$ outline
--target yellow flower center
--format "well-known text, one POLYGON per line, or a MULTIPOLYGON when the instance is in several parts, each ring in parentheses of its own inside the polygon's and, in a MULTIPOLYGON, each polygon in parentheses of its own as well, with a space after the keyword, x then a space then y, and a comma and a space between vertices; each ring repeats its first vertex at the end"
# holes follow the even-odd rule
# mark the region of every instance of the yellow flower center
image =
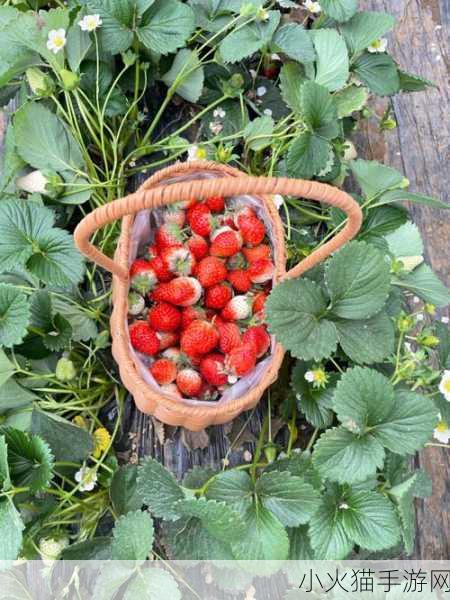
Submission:
POLYGON ((436 428, 439 433, 445 433, 448 429, 448 424, 442 421, 437 425, 437 428, 436 428))
POLYGON ((198 148, 196 152, 196 157, 201 160, 205 159, 207 155, 206 150, 203 148, 198 148))
POLYGON ((59 48, 63 47, 65 42, 63 38, 61 37, 54 37, 53 40, 52 40, 55 47, 59 48))
POLYGON ((328 377, 326 373, 323 369, 318 369, 313 371, 314 377, 314 381, 319 385, 323 385, 327 383, 328 379, 328 377))
POLYGON ((446 393, 450 393, 450 378, 443 382, 443 387, 446 393))

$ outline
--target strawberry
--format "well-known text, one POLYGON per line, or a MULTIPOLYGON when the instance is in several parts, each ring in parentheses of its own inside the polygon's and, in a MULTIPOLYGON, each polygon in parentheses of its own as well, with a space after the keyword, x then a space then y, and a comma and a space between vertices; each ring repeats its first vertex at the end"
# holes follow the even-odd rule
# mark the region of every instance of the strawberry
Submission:
POLYGON ((188 210, 187 215, 189 224, 193 232, 204 237, 209 236, 213 228, 213 219, 211 213, 211 211, 207 205, 202 203, 203 204, 197 204, 188 210))
POLYGON ((180 246, 183 241, 183 236, 180 228, 177 224, 168 223, 164 224, 156 230, 155 237, 155 244, 159 250, 173 246, 180 246))
POLYGON ((267 259, 260 259, 252 263, 251 263, 248 269, 248 274, 250 278, 253 283, 260 284, 273 279, 275 269, 274 265, 272 261, 267 259))
POLYGON ((247 217, 241 216, 238 221, 240 231, 245 244, 252 246, 256 246, 260 244, 264 239, 266 232, 264 223, 259 219, 255 217, 247 217))
POLYGON ((151 266, 155 273, 159 282, 167 282, 173 279, 174 275, 168 268, 166 263, 164 261, 160 256, 156 256, 148 262, 151 266))
POLYGON ((156 332, 152 330, 147 321, 136 321, 129 326, 130 343, 134 349, 139 352, 150 356, 154 355, 159 351, 160 345, 156 332))
POLYGON ((158 250, 157 246, 153 244, 153 245, 148 246, 144 254, 144 257, 149 261, 150 261, 158 256, 158 250))
POLYGON ((233 383, 238 379, 236 378, 246 375, 253 370, 256 364, 256 352, 253 345, 247 343, 235 348, 226 356, 225 363, 225 369, 228 374, 228 382, 233 383))
POLYGON ((242 248, 243 254, 248 262, 251 263, 261 259, 271 259, 272 254, 270 246, 267 244, 261 244, 254 247, 246 247, 242 248))
POLYGON ((190 306, 197 303, 201 297, 202 289, 198 280, 192 277, 178 277, 167 283, 163 283, 156 287, 151 296, 153 300, 161 302, 167 302, 174 305, 183 307, 190 306))
POLYGON ((232 298, 227 304, 221 313, 222 318, 228 321, 234 321, 246 319, 250 316, 251 309, 249 299, 246 295, 240 295, 232 298))
POLYGON ((162 385, 161 387, 161 391, 165 394, 169 395, 174 396, 178 399, 182 399, 182 395, 181 395, 180 391, 175 383, 169 383, 171 384, 162 385))
POLYGON ((242 338, 243 344, 247 343, 254 346, 257 357, 258 359, 262 356, 267 352, 270 347, 271 343, 270 337, 264 325, 259 325, 248 328, 244 334, 242 338))
POLYGON ((223 212, 225 205, 225 200, 223 197, 219 196, 215 196, 207 198, 205 202, 211 211, 211 212, 218 213, 223 212))
POLYGON ((226 279, 227 275, 227 270, 224 263, 219 258, 212 256, 208 256, 201 260, 198 264, 195 270, 195 275, 202 286, 206 288, 220 283, 226 279))
POLYGON ((200 235, 194 234, 187 242, 187 246, 192 254, 197 260, 200 260, 209 254, 209 246, 206 240, 200 235))
POLYGON ((182 316, 181 327, 183 330, 187 328, 189 324, 196 320, 206 320, 206 314, 203 308, 199 306, 190 306, 182 309, 182 316))
MULTIPOLYGON (((162 357, 170 360, 176 364, 178 365, 182 363, 183 361, 183 357, 181 352, 179 348, 177 347, 167 347, 169 348, 163 350, 162 355, 162 357)), ((170 334, 166 334, 164 335, 168 335, 170 334)))
POLYGON ((136 291, 142 294, 148 293, 157 284, 157 277, 149 262, 144 259, 136 259, 132 264, 130 268, 130 286, 136 291))
POLYGON ((202 387, 202 379, 198 372, 192 369, 186 368, 179 372, 176 379, 176 383, 178 388, 182 394, 189 397, 193 397, 198 395, 202 387))
POLYGON ((150 367, 150 371, 154 378, 157 383, 162 384, 169 384, 176 380, 177 374, 177 369, 176 364, 172 361, 166 358, 162 358, 155 361, 150 367))
POLYGON ((203 358, 200 365, 200 372, 202 377, 210 384, 214 386, 222 386, 227 384, 228 378, 224 370, 224 355, 217 353, 212 353, 203 358))
POLYGON ((179 276, 185 276, 190 275, 195 264, 195 259, 189 249, 182 247, 169 247, 161 250, 161 258, 169 272, 179 276))
POLYGON ((243 243, 241 234, 227 226, 225 226, 217 230, 211 237, 212 244, 210 250, 210 255, 226 258, 233 256, 241 249, 243 243))
POLYGON ((259 292, 254 296, 252 304, 252 310, 253 314, 263 313, 265 305, 265 302, 267 298, 267 294, 264 292, 259 292))
POLYGON ((181 228, 184 226, 186 218, 185 212, 182 207, 181 203, 176 203, 168 205, 167 206, 163 216, 165 224, 174 224, 181 228))
POLYGON ((245 205, 238 209, 233 215, 233 219, 236 226, 239 227, 240 221, 241 219, 250 218, 257 218, 256 212, 249 206, 245 205))
POLYGON ((228 270, 239 270, 247 268, 248 264, 246 259, 243 253, 246 249, 242 247, 242 251, 237 253, 233 256, 228 259, 226 265, 228 270))
POLYGON ((206 321, 195 320, 182 333, 180 342, 181 350, 190 357, 206 354, 217 346, 219 339, 219 333, 217 328, 213 324, 206 321))
POLYGON ((196 199, 192 199, 194 200, 184 200, 177 203, 182 209, 186 210, 192 207, 198 203, 199 201, 196 199))
POLYGON ((252 282, 246 270, 236 270, 228 272, 228 280, 236 291, 243 293, 248 292, 252 286, 252 282))
POLYGON ((264 77, 265 77, 272 80, 276 79, 279 73, 279 67, 276 63, 272 62, 271 62, 263 68, 263 73, 264 77))
POLYGON ((228 354, 232 349, 241 345, 242 341, 241 333, 239 327, 235 323, 231 322, 225 322, 218 326, 219 333, 220 337, 219 342, 219 348, 224 354, 228 354))
POLYGON ((160 350, 164 350, 171 347, 175 346, 179 341, 179 335, 175 332, 171 332, 157 331, 157 336, 160 342, 160 350))
POLYGON ((229 300, 232 298, 233 294, 230 286, 224 283, 220 283, 210 287, 206 289, 205 296, 205 306, 210 309, 215 309, 219 310, 225 307, 229 300))
POLYGON ((128 313, 133 316, 136 316, 142 313, 145 308, 145 299, 139 294, 131 291, 128 295, 128 313))
POLYGON ((155 331, 170 332, 176 331, 180 327, 181 321, 181 312, 171 304, 165 302, 161 302, 156 304, 149 310, 148 319, 150 325, 155 331))

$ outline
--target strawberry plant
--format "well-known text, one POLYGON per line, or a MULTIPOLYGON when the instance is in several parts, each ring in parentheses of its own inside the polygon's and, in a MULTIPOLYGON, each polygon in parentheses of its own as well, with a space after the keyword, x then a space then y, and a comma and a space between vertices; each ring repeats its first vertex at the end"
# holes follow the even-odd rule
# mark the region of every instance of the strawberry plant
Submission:
MULTIPOLYGON (((447 326, 436 318, 436 308, 449 304, 449 292, 425 262, 422 239, 401 201, 444 209, 445 203, 411 190, 403 175, 390 167, 357 156, 351 137, 370 112, 373 96, 385 98, 387 115, 378 123, 389 140, 391 96, 420 91, 433 83, 404 71, 388 51, 385 37, 396 23, 391 15, 364 10, 355 0, 308 2, 246 0, 186 0, 29 2, 25 0, 0 6, 0 98, 6 117, 0 187, 0 558, 109 558, 142 560, 149 556, 183 559, 337 559, 380 552, 385 556, 414 551, 414 499, 432 493, 426 473, 410 469, 409 457, 430 442, 448 446, 450 435, 450 340, 447 326), (264 286, 272 277, 271 248, 260 220, 245 211, 218 225, 228 199, 215 197, 189 207, 182 197, 167 213, 154 241, 131 268, 130 339, 137 350, 153 358, 149 363, 153 377, 168 392, 197 397, 205 379, 212 387, 226 385, 225 377, 240 377, 251 347, 250 367, 268 352, 267 329, 288 351, 280 378, 261 401, 264 419, 251 460, 229 468, 227 455, 221 469, 194 468, 179 482, 153 458, 121 466, 116 447, 127 397, 109 351, 110 276, 82 259, 73 243, 72 230, 84 215, 135 188, 134 176, 149 173, 176 160, 208 159, 237 166, 248 174, 313 179, 351 190, 365 216, 358 238, 300 279, 282 283, 270 290, 264 286), (208 354, 199 365, 182 364, 179 351, 208 354), (240 327, 251 311, 267 320, 240 327), (154 302, 146 320, 139 319, 150 293, 154 302), (206 318, 208 311, 219 311, 223 319, 215 325, 206 318)), ((346 224, 340 211, 297 198, 278 197, 290 267, 335 235, 346 224)), ((95 243, 111 257, 119 234, 117 223, 96 233, 95 243)))

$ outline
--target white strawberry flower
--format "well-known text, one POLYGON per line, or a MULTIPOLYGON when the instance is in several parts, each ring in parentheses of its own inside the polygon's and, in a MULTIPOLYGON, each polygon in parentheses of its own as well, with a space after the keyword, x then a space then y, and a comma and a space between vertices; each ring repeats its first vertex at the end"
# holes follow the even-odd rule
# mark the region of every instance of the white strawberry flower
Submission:
POLYGON ((188 148, 187 153, 188 151, 188 156, 187 160, 190 161, 204 160, 207 158, 207 154, 206 149, 202 147, 197 145, 192 145, 188 148))
POLYGON ((439 417, 440 421, 434 431, 433 435, 435 439, 444 444, 448 444, 450 440, 450 427, 442 418, 440 414, 439 417))
POLYGON ((226 116, 226 112, 223 108, 219 106, 214 110, 213 115, 215 118, 219 118, 222 119, 226 116))
POLYGON ((56 54, 63 49, 66 44, 66 33, 65 29, 61 28, 56 30, 50 30, 48 34, 47 45, 48 50, 56 54))
POLYGON ((310 0, 305 0, 304 4, 304 8, 313 14, 319 14, 322 10, 320 3, 316 1, 310 0))
POLYGON ((307 382, 312 383, 315 381, 315 375, 313 371, 311 370, 310 370, 305 373, 304 377, 307 382))
POLYGON ((439 386, 439 390, 448 402, 450 402, 450 370, 445 370, 441 379, 439 386))
POLYGON ((39 170, 35 170, 28 174, 17 178, 15 183, 18 188, 26 192, 31 193, 38 193, 45 194, 48 181, 47 177, 39 170))
POLYGON ((99 14, 90 14, 92 15, 87 15, 82 18, 78 23, 82 31, 86 31, 91 32, 95 30, 102 25, 102 20, 99 14))
POLYGON ((256 90, 256 94, 259 98, 260 97, 264 96, 267 92, 267 88, 264 86, 259 86, 256 90))
POLYGON ((80 470, 76 472, 74 477, 76 482, 80 483, 79 490, 82 491, 92 491, 96 487, 97 481, 97 470, 90 468, 84 465, 80 470))
POLYGON ((445 316, 444 315, 441 319, 441 322, 444 324, 449 324, 450 320, 449 317, 445 316))
POLYGON ((367 50, 371 53, 382 53, 386 52, 388 44, 388 40, 385 38, 380 38, 376 40, 375 40, 368 46, 367 50))

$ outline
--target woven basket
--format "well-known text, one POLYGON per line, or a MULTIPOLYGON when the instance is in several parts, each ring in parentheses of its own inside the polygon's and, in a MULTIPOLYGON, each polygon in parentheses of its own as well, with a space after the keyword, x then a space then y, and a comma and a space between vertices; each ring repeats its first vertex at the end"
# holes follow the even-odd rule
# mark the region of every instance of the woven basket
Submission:
POLYGON ((144 413, 153 415, 165 424, 182 426, 195 431, 208 426, 229 422, 242 412, 255 406, 264 392, 276 379, 285 352, 280 344, 274 343, 268 367, 263 372, 258 382, 239 398, 217 403, 186 401, 164 394, 148 385, 141 373, 141 367, 130 346, 127 324, 131 233, 135 216, 140 210, 153 209, 182 200, 204 199, 210 196, 230 197, 248 194, 260 203, 273 231, 273 248, 275 268, 275 283, 285 279, 298 277, 322 261, 356 235, 361 226, 362 214, 359 205, 345 192, 321 183, 281 178, 250 177, 233 168, 211 162, 202 161, 176 164, 158 172, 150 178, 134 193, 96 209, 79 223, 74 234, 75 242, 81 252, 94 262, 113 273, 112 293, 113 309, 111 319, 112 353, 118 365, 123 383, 133 396, 137 407, 144 413), (293 196, 319 201, 339 208, 345 212, 348 218, 345 227, 331 240, 319 248, 287 273, 285 267, 284 228, 272 198, 274 194, 293 196), (91 236, 98 229, 109 223, 122 218, 121 233, 114 259, 110 259, 90 243, 91 236))

